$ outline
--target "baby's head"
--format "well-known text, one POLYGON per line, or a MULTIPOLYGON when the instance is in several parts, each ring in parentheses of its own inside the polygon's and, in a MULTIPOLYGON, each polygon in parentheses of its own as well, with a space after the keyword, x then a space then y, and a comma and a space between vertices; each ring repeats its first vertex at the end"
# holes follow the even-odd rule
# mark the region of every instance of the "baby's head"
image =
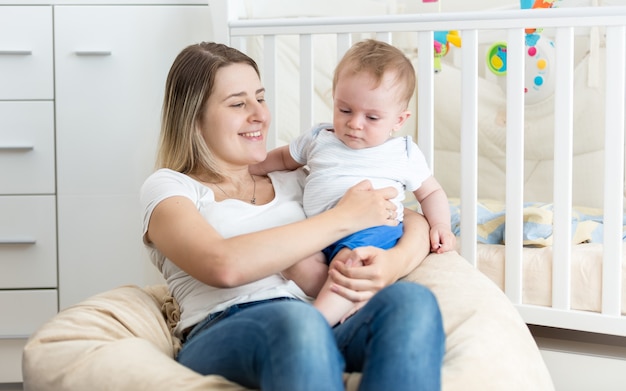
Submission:
POLYGON ((393 133, 399 130, 411 113, 408 109, 408 105, 414 93, 416 81, 415 71, 410 61, 399 49, 389 44, 374 40, 365 40, 357 43, 349 49, 336 67, 333 82, 333 101, 334 105, 333 124, 336 136, 350 148, 359 149, 380 145, 389 139, 393 133))
POLYGON ((406 109, 414 93, 416 85, 416 75, 414 67, 410 61, 401 50, 394 46, 384 42, 371 39, 367 39, 356 43, 347 51, 336 67, 334 74, 332 89, 334 97, 339 78, 361 73, 368 73, 375 79, 377 84, 381 83, 384 77, 390 74, 394 77, 398 95, 398 102, 404 105, 403 109, 406 109))

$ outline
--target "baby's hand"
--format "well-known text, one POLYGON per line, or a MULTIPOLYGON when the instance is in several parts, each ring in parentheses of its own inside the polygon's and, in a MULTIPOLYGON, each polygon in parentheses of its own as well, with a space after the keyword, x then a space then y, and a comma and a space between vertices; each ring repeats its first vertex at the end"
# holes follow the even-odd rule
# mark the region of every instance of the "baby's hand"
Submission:
POLYGON ((438 254, 454 250, 456 247, 456 237, 449 228, 441 225, 431 227, 430 231, 431 251, 438 254))
POLYGON ((249 173, 253 175, 264 176, 268 174, 263 168, 262 165, 262 163, 257 163, 259 164, 253 164, 248 166, 249 173))

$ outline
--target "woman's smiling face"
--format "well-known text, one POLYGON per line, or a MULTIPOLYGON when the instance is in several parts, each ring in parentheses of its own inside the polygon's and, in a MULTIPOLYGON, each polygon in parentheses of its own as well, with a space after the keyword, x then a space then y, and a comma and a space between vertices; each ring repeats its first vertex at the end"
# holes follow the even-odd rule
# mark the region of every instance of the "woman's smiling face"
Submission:
POLYGON ((217 71, 213 90, 205 105, 205 109, 199 123, 202 135, 207 145, 221 165, 225 167, 252 164, 263 161, 267 155, 266 140, 271 117, 265 102, 265 91, 257 74, 250 65, 241 63, 234 63, 221 68, 217 71))

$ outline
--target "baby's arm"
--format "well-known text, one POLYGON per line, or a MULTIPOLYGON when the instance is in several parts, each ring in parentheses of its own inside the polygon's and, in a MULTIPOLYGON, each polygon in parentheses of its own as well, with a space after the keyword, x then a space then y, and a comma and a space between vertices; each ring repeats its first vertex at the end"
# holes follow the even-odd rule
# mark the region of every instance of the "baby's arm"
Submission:
POLYGON ((293 280, 309 297, 316 297, 322 288, 328 277, 328 268, 324 254, 322 252, 318 252, 302 260, 286 269, 281 273, 283 277, 289 280, 293 280))
POLYGON ((420 204, 424 215, 428 221, 430 226, 431 252, 441 253, 454 250, 456 246, 456 238, 451 229, 451 220, 448 201, 446 193, 436 179, 432 176, 425 180, 422 184, 414 193, 417 200, 420 204))
POLYGON ((274 149, 268 152, 266 159, 262 162, 249 166, 250 173, 256 175, 267 175, 269 172, 287 170, 293 170, 303 166, 293 159, 289 151, 289 146, 285 145, 274 149))
MULTIPOLYGON (((365 303, 356 304, 331 290, 332 280, 328 277, 314 303, 314 305, 322 314, 331 326, 331 327, 344 320, 365 303)), ((346 247, 338 252, 333 259, 332 262, 346 262, 349 258, 350 254, 352 250, 346 247)), ((351 266, 360 266, 364 265, 360 261, 356 264, 352 264, 351 266)))

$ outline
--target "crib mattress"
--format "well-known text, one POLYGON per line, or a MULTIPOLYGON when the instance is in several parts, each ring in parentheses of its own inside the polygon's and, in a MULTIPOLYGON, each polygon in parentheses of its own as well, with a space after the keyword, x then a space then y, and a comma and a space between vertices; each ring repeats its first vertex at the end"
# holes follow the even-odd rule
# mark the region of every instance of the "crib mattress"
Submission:
MULTIPOLYGON (((576 310, 600 312, 602 305, 601 291, 602 287, 602 269, 603 247, 601 243, 584 243, 572 247, 571 278, 571 309, 576 310)), ((523 248, 523 276, 522 281, 523 287, 522 298, 523 304, 543 306, 550 307, 552 302, 552 247, 523 248)), ((477 267, 504 291, 505 276, 505 246, 496 244, 477 244, 477 267)), ((621 313, 626 316, 626 262, 622 261, 622 274, 621 313)), ((626 245, 622 253, 626 255, 626 245)))

